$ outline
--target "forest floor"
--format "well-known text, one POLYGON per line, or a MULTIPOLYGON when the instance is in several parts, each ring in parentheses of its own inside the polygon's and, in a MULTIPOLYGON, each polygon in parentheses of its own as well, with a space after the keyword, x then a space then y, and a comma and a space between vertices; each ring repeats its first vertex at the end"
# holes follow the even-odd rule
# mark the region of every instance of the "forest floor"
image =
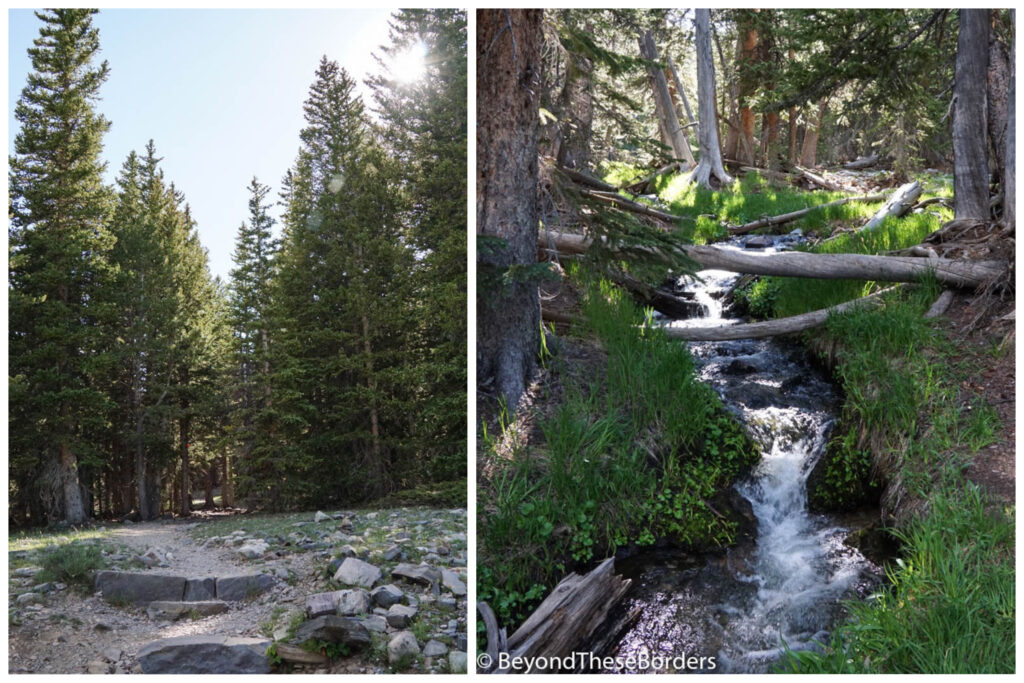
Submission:
POLYGON ((342 557, 354 554, 384 571, 380 583, 399 586, 405 603, 418 609, 408 629, 416 636, 421 653, 392 666, 388 657, 387 642, 399 630, 385 624, 386 611, 379 607, 363 616, 373 637, 370 646, 349 656, 317 664, 289 666, 279 664, 277 670, 309 673, 447 672, 465 650, 466 600, 464 588, 457 585, 466 579, 466 510, 402 508, 376 511, 349 511, 327 514, 301 513, 280 515, 214 514, 188 520, 126 524, 112 523, 83 531, 9 537, 9 673, 141 673, 138 650, 150 642, 175 636, 222 635, 268 638, 284 643, 304 620, 307 596, 346 587, 330 579, 330 568, 342 557), (186 577, 265 574, 274 578, 269 591, 229 604, 226 612, 212 616, 172 621, 150 618, 145 606, 114 605, 89 588, 49 581, 33 575, 49 554, 81 546, 99 547, 105 568, 186 577), (436 591, 393 578, 390 572, 401 562, 427 565, 453 573, 459 580, 436 591), (263 542, 266 550, 249 559, 239 551, 248 544, 263 542), (428 657, 423 650, 429 641, 436 641, 428 657), (147 568, 140 558, 148 553, 152 566, 147 568))

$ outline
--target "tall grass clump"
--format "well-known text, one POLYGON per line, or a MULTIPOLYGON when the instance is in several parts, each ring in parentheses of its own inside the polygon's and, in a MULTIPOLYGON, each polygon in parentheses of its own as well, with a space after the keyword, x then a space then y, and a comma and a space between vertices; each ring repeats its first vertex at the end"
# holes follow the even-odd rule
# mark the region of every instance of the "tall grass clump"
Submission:
POLYGON ((45 553, 40 563, 42 570, 39 575, 40 579, 44 581, 62 582, 86 590, 91 589, 93 573, 97 570, 104 568, 106 564, 99 546, 91 544, 69 543, 58 547, 45 553))
POLYGON ((851 603, 848 620, 834 632, 831 644, 821 652, 791 652, 782 667, 787 671, 805 673, 1009 673, 1015 672, 1014 512, 992 511, 979 487, 969 483, 960 490, 944 490, 933 495, 928 516, 914 520, 906 531, 896 533, 904 545, 902 558, 887 572, 891 584, 864 603, 851 603))
POLYGON ((630 544, 644 545, 665 537, 696 548, 730 544, 735 527, 712 512, 707 501, 733 482, 757 457, 756 448, 724 409, 714 391, 696 380, 693 361, 685 345, 671 342, 659 330, 642 326, 647 318, 619 290, 605 282, 584 285, 585 335, 599 340, 608 361, 602 377, 573 382, 566 378, 565 397, 551 416, 540 425, 544 443, 517 449, 510 460, 500 464, 488 490, 481 517, 481 558, 478 582, 481 599, 488 601, 505 624, 517 624, 569 570, 614 553, 617 548, 630 544))

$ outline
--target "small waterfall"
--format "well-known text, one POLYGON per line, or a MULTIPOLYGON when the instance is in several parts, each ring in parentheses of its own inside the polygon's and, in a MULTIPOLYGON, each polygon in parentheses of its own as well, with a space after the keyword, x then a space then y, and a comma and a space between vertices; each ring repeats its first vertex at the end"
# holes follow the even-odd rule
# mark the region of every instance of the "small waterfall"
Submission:
MULTIPOLYGON (((839 400, 832 385, 808 363, 802 350, 771 339, 690 344, 702 379, 715 387, 727 407, 741 419, 763 448, 763 459, 750 477, 736 488, 750 503, 758 524, 756 543, 731 548, 723 558, 635 558, 622 566, 635 580, 627 608, 642 607, 641 617, 609 655, 642 657, 691 655, 716 657, 715 672, 768 672, 787 646, 794 650, 812 648, 826 639, 844 598, 852 596, 870 564, 859 552, 842 544, 847 531, 824 516, 811 514, 807 508, 806 478, 828 442, 839 400)), ((708 317, 684 321, 670 321, 670 325, 734 324, 741 321, 723 317, 723 297, 734 285, 738 275, 721 271, 699 272, 700 281, 686 286, 707 309, 708 317)))

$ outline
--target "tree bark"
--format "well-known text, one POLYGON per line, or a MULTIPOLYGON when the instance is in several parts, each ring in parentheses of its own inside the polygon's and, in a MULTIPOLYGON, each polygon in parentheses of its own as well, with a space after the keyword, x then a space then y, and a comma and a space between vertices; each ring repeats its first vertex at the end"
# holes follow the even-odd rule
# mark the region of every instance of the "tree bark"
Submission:
POLYGON ((731 185, 734 179, 726 173, 722 160, 718 137, 715 108, 715 84, 711 46, 710 9, 695 9, 698 86, 699 129, 700 161, 688 180, 710 189, 712 176, 723 186, 731 185))
POLYGON ((64 520, 71 524, 80 524, 86 521, 87 517, 81 494, 77 465, 77 459, 71 449, 70 444, 65 441, 60 444, 59 464, 64 502, 64 520))
POLYGON ((923 188, 919 182, 913 181, 898 188, 890 197, 882 208, 863 226, 857 231, 860 232, 877 228, 890 216, 898 217, 907 213, 914 205, 923 192, 923 188))
POLYGON ((827 110, 828 102, 827 96, 820 101, 816 123, 806 126, 800 160, 801 165, 811 167, 816 166, 816 154, 821 130, 827 110))
MULTIPOLYGON (((1010 50, 1009 67, 1010 71, 1008 103, 1005 162, 1003 220, 1005 227, 1013 229, 1015 225, 1015 35, 1010 50)), ((1015 10, 1011 8, 1011 26, 1015 26, 1015 10)))
MULTIPOLYGON (((180 499, 179 512, 182 517, 190 516, 192 499, 191 495, 189 441, 191 417, 186 413, 179 420, 179 448, 181 472, 180 477, 180 499)), ((182 409, 187 412, 187 405, 182 409)))
POLYGON ((478 261, 482 290, 477 302, 477 380, 482 386, 493 383, 493 390, 503 401, 512 413, 535 366, 540 342, 540 307, 537 283, 521 279, 504 285, 502 276, 514 268, 535 264, 538 227, 537 175, 538 97, 537 78, 541 70, 542 10, 511 10, 480 9, 477 15, 477 125, 478 147, 477 182, 477 235, 492 239, 486 249, 478 249, 478 261), (482 281, 489 276, 490 284, 482 281))
POLYGON ((988 130, 994 159, 995 173, 1003 190, 1006 165, 1006 138, 1008 122, 1008 105, 1010 72, 1009 55, 1005 44, 993 34, 990 40, 986 95, 986 109, 988 117, 988 130))
POLYGON ((955 218, 985 220, 989 218, 989 176, 986 129, 986 83, 988 60, 989 9, 961 9, 957 50, 952 129, 953 133, 955 218))
POLYGON ((756 165, 756 158, 754 142, 755 114, 750 105, 750 100, 757 88, 756 80, 752 75, 752 69, 758 58, 759 33, 754 18, 757 10, 740 10, 741 19, 738 23, 739 36, 737 72, 738 83, 739 145, 736 151, 739 159, 743 164, 756 165))
MULTIPOLYGON (((686 162, 692 169, 696 164, 684 132, 680 124, 668 89, 668 85, 663 70, 648 64, 647 69, 649 81, 653 90, 656 112, 662 129, 667 136, 675 158, 686 162)), ((652 32, 648 30, 638 38, 641 56, 645 59, 654 62, 658 62, 658 54, 652 32)))
POLYGON ((666 55, 667 63, 681 101, 684 108, 688 123, 695 126, 696 124, 688 99, 672 59, 670 55, 666 55))
MULTIPOLYGON (((822 254, 802 252, 757 253, 716 246, 681 245, 677 248, 706 269, 723 270, 740 273, 823 279, 854 279, 893 282, 916 282, 933 275, 939 282, 958 287, 976 288, 984 285, 1003 271, 1003 263, 991 261, 968 261, 939 258, 884 256, 853 254, 822 254)), ((538 246, 545 248, 549 240, 561 253, 584 253, 591 243, 590 238, 584 235, 549 232, 538 246)), ((649 251, 653 260, 668 260, 666 256, 653 249, 649 251)))

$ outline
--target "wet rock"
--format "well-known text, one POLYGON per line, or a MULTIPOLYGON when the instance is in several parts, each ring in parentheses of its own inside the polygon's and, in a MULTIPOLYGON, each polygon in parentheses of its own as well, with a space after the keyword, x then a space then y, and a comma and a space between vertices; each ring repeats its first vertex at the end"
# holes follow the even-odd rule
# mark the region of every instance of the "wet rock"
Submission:
POLYGON ((155 601, 150 603, 147 609, 147 613, 152 620, 159 620, 174 621, 184 617, 193 618, 210 616, 223 613, 229 609, 227 603, 219 600, 184 602, 164 601, 155 601))
POLYGON ((771 246, 772 240, 770 236, 764 235, 753 235, 745 240, 744 247, 748 249, 762 249, 771 246))
POLYGON ((213 600, 216 596, 216 577, 206 577, 204 578, 192 578, 186 579, 184 596, 183 600, 187 602, 213 600))
POLYGON ((383 607, 387 608, 400 602, 404 594, 399 588, 392 584, 388 584, 374 589, 370 595, 374 603, 383 607))
POLYGON ((386 619, 388 624, 395 628, 406 628, 419 611, 416 607, 394 604, 388 610, 386 619))
POLYGON ((443 585, 449 589, 456 596, 461 597, 467 595, 467 589, 458 573, 443 568, 441 571, 443 585))
POLYGON ((348 585, 359 586, 365 588, 370 588, 381 578, 382 574, 381 570, 377 567, 361 560, 349 557, 345 559, 337 571, 334 576, 334 580, 348 585))
POLYGON ((723 374, 734 375, 744 375, 759 372, 759 368, 751 363, 742 359, 736 359, 731 362, 722 370, 723 374))
POLYGON ((407 563, 401 563, 392 570, 391 576, 398 578, 403 579, 429 587, 439 582, 442 577, 441 573, 438 569, 425 565, 414 565, 407 563))
POLYGON ((447 646, 439 641, 432 639, 426 643, 422 650, 422 654, 427 657, 434 657, 447 654, 449 650, 447 646))
POLYGON ((463 651, 451 651, 449 654, 449 669, 452 674, 463 674, 467 672, 467 653, 463 651))
POLYGON ((113 571, 98 571, 95 576, 95 585, 106 600, 117 602, 123 601, 141 605, 157 600, 180 601, 184 594, 186 579, 182 577, 157 574, 113 571))
POLYGON ((349 617, 343 617, 335 615, 324 615, 304 623, 296 630, 294 642, 301 644, 310 640, 315 640, 332 643, 340 643, 352 646, 363 646, 369 644, 370 640, 369 631, 360 621, 349 617))
POLYGON ((274 579, 266 574, 254 574, 252 575, 239 575, 219 577, 216 580, 216 596, 219 600, 232 601, 238 601, 253 597, 266 591, 273 587, 274 579))
POLYGON ((265 674, 271 672, 266 652, 271 643, 269 639, 216 635, 167 637, 149 644, 140 649, 138 659, 143 672, 147 674, 265 674))
POLYGON ((741 539, 757 539, 758 521, 750 501, 743 497, 734 487, 730 486, 715 495, 710 502, 714 509, 736 525, 736 536, 737 542, 741 539))
POLYGON ((409 631, 402 631, 393 635, 388 644, 388 662, 393 665, 404 661, 408 661, 420 653, 419 645, 414 635, 409 631))

